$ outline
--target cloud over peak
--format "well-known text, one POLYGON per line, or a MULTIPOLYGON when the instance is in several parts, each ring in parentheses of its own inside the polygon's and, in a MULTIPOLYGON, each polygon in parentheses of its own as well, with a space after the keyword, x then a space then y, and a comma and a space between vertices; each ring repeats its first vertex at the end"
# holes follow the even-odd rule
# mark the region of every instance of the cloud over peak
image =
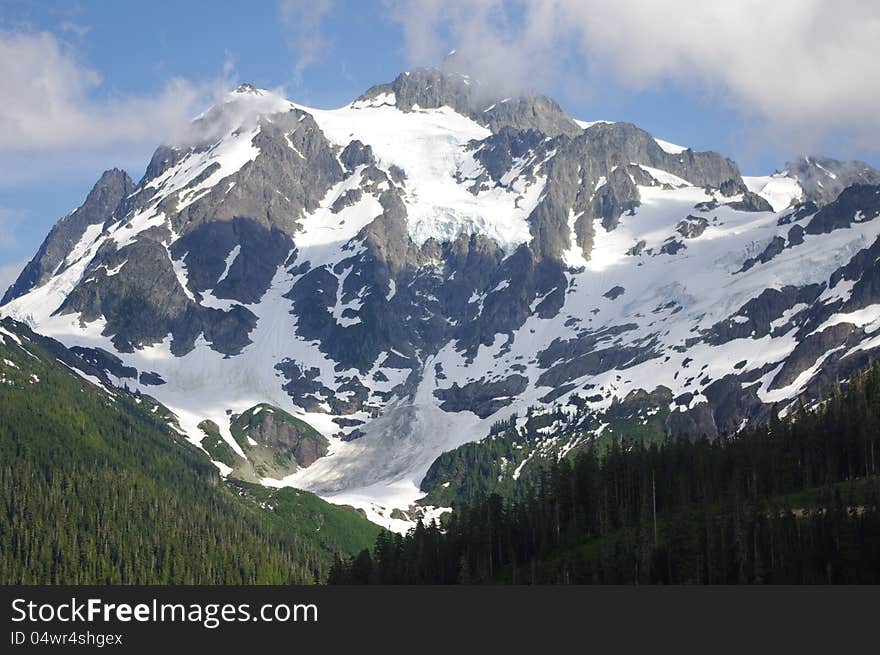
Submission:
POLYGON ((474 73, 493 83, 511 86, 540 84, 546 89, 579 87, 589 93, 603 93, 609 84, 625 91, 637 91, 671 85, 681 92, 707 94, 738 112, 745 120, 761 122, 775 138, 806 142, 834 133, 856 139, 864 150, 880 151, 880 86, 875 82, 880 65, 880 4, 869 0, 840 0, 834 4, 817 0, 739 0, 735 2, 707 2, 699 0, 619 0, 612 2, 601 0, 387 0, 390 14, 402 27, 410 62, 419 65, 435 62, 452 46, 467 52, 474 63, 474 73))
POLYGON ((13 32, 0 30, 0 76, 6 90, 0 109, 0 151, 39 151, 72 149, 86 146, 97 149, 128 144, 155 143, 173 132, 189 120, 215 90, 215 84, 195 84, 181 78, 169 79, 161 92, 155 95, 108 97, 100 95, 102 78, 99 73, 79 61, 74 50, 50 32, 13 32))

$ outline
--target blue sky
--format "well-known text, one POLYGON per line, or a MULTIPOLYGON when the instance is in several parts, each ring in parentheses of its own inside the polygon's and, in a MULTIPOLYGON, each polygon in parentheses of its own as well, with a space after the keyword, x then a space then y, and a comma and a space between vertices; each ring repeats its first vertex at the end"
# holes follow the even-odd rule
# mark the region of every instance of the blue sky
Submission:
POLYGON ((173 122, 202 110, 220 90, 245 81, 260 87, 283 88, 288 97, 308 106, 342 106, 373 84, 388 81, 407 67, 433 63, 450 48, 463 45, 485 62, 480 73, 499 82, 530 86, 555 98, 576 118, 631 121, 661 138, 698 149, 712 149, 736 158, 745 174, 769 173, 800 152, 818 151, 841 158, 858 157, 880 166, 879 129, 871 117, 880 115, 875 95, 880 16, 871 3, 843 0, 834 14, 814 2, 780 0, 775 11, 741 0, 721 11, 687 0, 646 3, 630 0, 613 10, 602 3, 561 0, 550 7, 542 0, 437 0, 229 2, 27 2, 0 0, 0 71, 6 87, 0 113, 0 183, 0 283, 33 254, 54 221, 78 204, 103 170, 117 165, 139 179, 153 149, 173 122))

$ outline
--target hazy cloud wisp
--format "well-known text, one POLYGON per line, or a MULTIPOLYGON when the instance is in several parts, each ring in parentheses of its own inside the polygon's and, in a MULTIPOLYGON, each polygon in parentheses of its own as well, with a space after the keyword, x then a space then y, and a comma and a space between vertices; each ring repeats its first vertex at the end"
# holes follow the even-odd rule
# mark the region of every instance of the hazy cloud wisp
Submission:
POLYGON ((326 54, 330 43, 321 28, 323 20, 333 7, 331 0, 282 0, 280 4, 281 19, 290 31, 288 42, 296 57, 294 64, 294 78, 299 78, 304 70, 310 65, 320 60, 322 54, 326 54))
POLYGON ((612 84, 626 90, 642 90, 673 83, 680 90, 710 94, 751 121, 756 119, 782 138, 809 140, 837 130, 860 140, 861 148, 880 151, 880 86, 875 82, 880 65, 880 4, 869 0, 838 0, 835 4, 816 0, 739 0, 735 2, 606 0, 385 0, 392 18, 402 25, 408 55, 413 65, 431 65, 452 46, 465 50, 476 63, 474 73, 495 85, 534 86, 536 81, 547 87, 612 84))
POLYGON ((160 94, 151 96, 96 98, 102 77, 94 70, 80 63, 72 49, 50 32, 29 33, 0 31, 0 76, 7 91, 0 107, 0 151, 38 151, 73 149, 85 146, 96 149, 123 144, 154 143, 177 132, 219 87, 216 83, 197 84, 178 78, 169 80, 160 94))

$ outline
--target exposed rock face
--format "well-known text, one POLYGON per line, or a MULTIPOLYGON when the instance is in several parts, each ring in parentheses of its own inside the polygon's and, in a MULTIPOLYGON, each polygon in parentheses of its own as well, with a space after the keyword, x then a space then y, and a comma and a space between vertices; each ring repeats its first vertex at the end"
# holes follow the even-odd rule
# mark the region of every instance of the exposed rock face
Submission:
POLYGON ((792 384, 800 374, 814 365, 821 356, 845 342, 854 330, 853 324, 841 323, 830 327, 820 332, 810 334, 800 341, 771 383, 771 389, 780 389, 792 384))
POLYGON ((854 223, 872 220, 880 214, 880 206, 878 206, 878 186, 872 186, 857 184, 843 190, 835 202, 820 208, 806 226, 804 231, 808 234, 815 234, 828 233, 834 230, 848 227, 854 223))
MULTIPOLYGON (((807 306, 815 301, 823 290, 821 285, 815 284, 802 287, 787 286, 779 290, 771 288, 765 289, 761 294, 745 303, 732 317, 718 323, 707 333, 706 338, 709 343, 722 344, 736 339, 749 338, 760 338, 770 334, 775 323, 784 316, 786 312, 799 305, 807 306)), ((792 325, 791 320, 780 325, 777 329, 784 331, 792 325)), ((796 318, 793 314, 792 321, 796 318)))
POLYGON ((502 407, 509 405, 515 396, 523 392, 527 385, 528 379, 521 375, 515 374, 501 380, 493 381, 482 380, 470 383, 461 388, 455 383, 450 389, 436 389, 433 394, 444 402, 439 406, 446 411, 456 412, 468 410, 473 412, 482 418, 492 415, 502 407))
POLYGON ((128 378, 135 379, 139 376, 136 368, 124 365, 123 361, 119 357, 101 349, 91 349, 78 346, 74 346, 70 350, 84 361, 101 370, 105 371, 109 374, 117 378, 123 379, 128 378))
POLYGON ((515 98, 495 98, 475 80, 463 73, 435 68, 422 68, 402 73, 391 83, 374 86, 356 100, 354 104, 380 103, 393 105, 405 112, 446 106, 488 127, 495 133, 506 127, 518 130, 534 130, 549 136, 564 134, 571 136, 578 134, 582 130, 554 100, 538 94, 528 94, 515 98))
POLYGON ((775 236, 757 257, 749 258, 744 262, 741 271, 743 272, 748 270, 758 263, 766 263, 773 259, 776 255, 780 254, 785 249, 786 239, 780 236, 775 236))
POLYGON ((774 210, 768 201, 757 194, 750 191, 744 191, 742 200, 727 203, 728 206, 739 211, 766 212, 770 212, 774 210))
POLYGON ((650 185, 657 183, 640 165, 663 170, 693 185, 718 189, 731 182, 738 187, 743 181, 735 163, 715 153, 688 150, 676 155, 664 151, 648 133, 628 123, 598 123, 588 128, 576 137, 561 144, 549 165, 545 194, 530 218, 535 253, 543 257, 557 257, 569 247, 578 247, 585 258, 589 258, 595 236, 594 220, 599 219, 604 230, 614 230, 622 213, 634 211, 640 204, 639 184, 650 185), (575 217, 573 229, 577 244, 571 243, 570 215, 575 217))
POLYGON ((484 140, 472 142, 474 150, 474 158, 482 164, 486 174, 477 178, 472 189, 475 193, 482 184, 487 188, 496 185, 500 185, 517 161, 524 161, 525 165, 520 174, 534 178, 537 171, 535 164, 543 160, 553 149, 558 140, 552 139, 548 140, 545 134, 537 130, 519 130, 504 126, 494 134, 484 140))
POLYGON ((688 239, 696 238, 702 235, 709 225, 709 221, 704 217, 699 217, 688 215, 686 219, 680 221, 675 230, 684 237, 688 239))
POLYGON ((691 436, 697 438, 705 437, 712 438, 717 436, 718 432, 710 405, 706 402, 702 402, 689 409, 678 409, 669 415, 666 425, 670 434, 691 436))
POLYGON ((306 423, 271 405, 261 404, 233 417, 230 426, 231 434, 243 456, 232 449, 224 440, 219 426, 211 420, 202 421, 198 427, 202 434, 201 445, 212 458, 230 467, 232 476, 250 482, 258 482, 267 478, 280 479, 312 464, 327 453, 328 440, 306 423))
POLYGON ((581 130, 555 101, 545 96, 536 94, 531 94, 526 96, 509 100, 500 100, 492 106, 482 110, 482 118, 490 129, 495 133, 504 128, 512 128, 518 130, 534 130, 551 137, 563 134, 570 136, 576 136, 581 130))
POLYGON ((621 296, 625 293, 625 288, 618 285, 612 288, 603 295, 609 299, 614 300, 621 296))
POLYGON ((279 266, 285 262, 294 249, 293 239, 277 228, 268 228, 249 218, 237 217, 230 220, 207 222, 179 239, 168 249, 173 259, 186 266, 188 283, 187 288, 196 296, 208 292, 216 298, 233 300, 243 303, 253 303, 259 301, 268 288, 279 266))
POLYGON ((797 179, 804 192, 804 201, 811 201, 821 206, 833 202, 844 189, 856 184, 869 185, 880 185, 880 173, 864 162, 858 161, 838 161, 827 157, 809 156, 786 164, 784 168, 787 173, 797 179))
POLYGON ((48 352, 59 362, 80 374, 87 376, 93 381, 97 381, 109 389, 117 382, 117 373, 122 373, 121 377, 127 377, 131 369, 121 364, 121 360, 108 353, 103 353, 104 357, 94 356, 89 352, 82 349, 74 349, 66 347, 59 342, 35 332, 27 325, 4 316, 0 321, 0 336, 7 344, 14 343, 18 345, 26 345, 21 342, 33 342, 48 352))
POLYGON ((311 115, 297 110, 288 111, 260 121, 260 131, 252 139, 252 145, 259 150, 260 156, 242 166, 240 170, 182 209, 179 208, 181 193, 170 196, 158 206, 172 217, 172 224, 177 233, 186 234, 209 221, 230 220, 236 217, 246 217, 261 224, 268 229, 275 228, 291 236, 298 230, 298 222, 306 213, 313 212, 330 187, 343 179, 343 170, 335 153, 311 115))
POLYGON ((105 171, 92 189, 81 206, 60 220, 53 228, 32 260, 27 264, 17 280, 4 294, 2 304, 22 295, 31 289, 44 283, 65 267, 65 260, 82 238, 88 227, 101 225, 111 217, 119 205, 133 190, 134 184, 126 173, 117 169, 105 171))
POLYGON ((76 314, 87 323, 102 318, 106 321, 105 335, 112 336, 114 345, 119 351, 130 352, 136 347, 158 343, 168 334, 172 334, 171 352, 183 355, 193 348, 197 337, 201 334, 220 352, 233 355, 250 342, 248 334, 256 322, 256 317, 248 310, 238 304, 227 311, 197 305, 180 284, 161 238, 165 235, 160 231, 155 234, 156 238, 143 238, 117 251, 111 241, 101 246, 84 273, 82 279, 57 310, 59 314, 76 314))

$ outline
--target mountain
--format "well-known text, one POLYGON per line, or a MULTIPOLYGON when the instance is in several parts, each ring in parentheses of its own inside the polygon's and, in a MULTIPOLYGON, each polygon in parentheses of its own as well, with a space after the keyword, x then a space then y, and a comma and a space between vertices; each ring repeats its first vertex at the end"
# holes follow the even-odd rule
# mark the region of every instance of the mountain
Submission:
POLYGON ((372 550, 335 562, 328 579, 329 584, 876 584, 880 579, 880 489, 876 453, 880 435, 880 366, 876 363, 844 380, 811 409, 800 403, 792 414, 714 441, 671 439, 659 444, 614 442, 606 451, 590 445, 573 456, 554 460, 545 467, 539 479, 514 500, 492 492, 459 504, 443 526, 419 523, 404 536, 381 532, 372 550))
POLYGON ((443 525, 419 523, 404 536, 381 532, 372 550, 335 562, 327 580, 332 584, 500 584, 876 584, 880 579, 880 489, 876 453, 880 437, 880 365, 875 363, 834 388, 812 408, 800 403, 791 414, 713 441, 672 439, 659 443, 612 443, 606 450, 592 443, 572 456, 549 462, 538 480, 515 498, 488 492, 459 503, 443 525))
POLYGON ((444 511, 454 485, 444 461, 503 440, 486 471, 512 486, 543 458, 560 457, 598 439, 669 434, 713 438, 782 411, 802 394, 811 397, 868 361, 878 346, 880 173, 863 164, 809 156, 767 177, 744 177, 733 160, 661 141, 631 123, 576 121, 551 99, 532 92, 501 98, 472 78, 447 66, 405 72, 336 110, 315 110, 245 84, 193 121, 186 139, 158 147, 139 183, 116 170, 105 173, 82 207, 61 220, 4 298, 0 311, 63 343, 115 383, 153 395, 173 412, 189 441, 207 452, 223 474, 272 486, 295 486, 365 510, 371 519, 399 530, 444 511))
POLYGON ((224 482, 207 456, 184 438, 169 411, 147 395, 111 388, 105 374, 82 360, 59 343, 7 318, 0 321, 0 448, 3 464, 0 468, 0 501, 4 519, 0 524, 0 583, 5 584, 298 584, 323 581, 335 557, 354 554, 374 540, 380 529, 350 509, 333 506, 306 492, 290 489, 274 490, 230 479, 224 482))

